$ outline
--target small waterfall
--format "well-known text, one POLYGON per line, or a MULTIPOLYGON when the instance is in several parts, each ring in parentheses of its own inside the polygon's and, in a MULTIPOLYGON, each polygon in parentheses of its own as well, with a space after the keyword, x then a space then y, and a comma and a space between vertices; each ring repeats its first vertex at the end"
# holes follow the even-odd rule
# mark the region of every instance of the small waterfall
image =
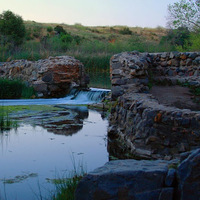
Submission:
POLYGON ((65 98, 72 101, 71 102, 79 104, 88 104, 101 102, 101 100, 111 91, 107 89, 91 88, 89 89, 91 90, 72 90, 68 96, 65 98))
POLYGON ((15 99, 9 100, 11 99, 5 100, 1 100, 0 98, 0 105, 4 106, 13 105, 46 105, 65 104, 89 104, 98 103, 111 91, 107 89, 91 88, 88 90, 79 90, 73 89, 66 97, 62 98, 42 99, 15 99))

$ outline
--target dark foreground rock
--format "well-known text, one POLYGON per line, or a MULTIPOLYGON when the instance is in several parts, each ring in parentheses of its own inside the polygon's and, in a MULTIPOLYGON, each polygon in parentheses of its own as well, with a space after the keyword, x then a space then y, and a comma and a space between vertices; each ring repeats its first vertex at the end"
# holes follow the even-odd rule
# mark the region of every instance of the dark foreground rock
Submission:
POLYGON ((59 56, 55 57, 50 57, 47 59, 35 61, 22 60, 18 60, 7 62, 0 66, 0 76, 4 78, 15 79, 19 79, 25 82, 28 86, 33 86, 37 93, 38 93, 38 97, 60 97, 66 95, 72 87, 87 87, 89 79, 85 72, 83 64, 79 61, 72 57, 68 56, 59 56))
POLYGON ((179 164, 178 169, 176 167, 180 160, 167 161, 161 160, 150 161, 146 160, 120 160, 108 162, 104 166, 97 169, 85 176, 79 184, 76 191, 75 196, 75 200, 200 200, 200 148, 199 150, 194 151, 185 159, 179 164))
POLYGON ((80 183, 76 192, 76 200, 93 200, 120 199, 127 200, 131 199, 138 200, 151 200, 161 199, 160 197, 164 196, 173 197, 173 188, 170 186, 166 187, 165 182, 168 172, 168 168, 169 162, 160 160, 154 161, 150 161, 144 160, 140 161, 132 160, 119 160, 109 162, 102 167, 97 169, 86 176, 80 183))
POLYGON ((191 154, 179 165, 178 170, 178 174, 177 172, 179 185, 178 191, 179 193, 179 198, 182 200, 190 200, 188 199, 195 200, 199 200, 200 198, 200 149, 198 149, 191 154))

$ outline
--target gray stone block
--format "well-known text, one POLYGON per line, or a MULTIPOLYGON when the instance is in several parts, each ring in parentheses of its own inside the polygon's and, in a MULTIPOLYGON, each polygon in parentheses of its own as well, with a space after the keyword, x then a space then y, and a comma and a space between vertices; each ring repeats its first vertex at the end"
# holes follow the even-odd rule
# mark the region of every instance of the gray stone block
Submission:
POLYGON ((106 200, 115 199, 123 199, 148 200, 159 200, 160 192, 164 186, 164 182, 167 174, 168 168, 168 162, 159 160, 154 161, 140 160, 142 161, 132 160, 118 160, 106 163, 104 166, 97 169, 85 176, 79 184, 76 191, 75 196, 75 200, 91 200, 102 199, 106 200))

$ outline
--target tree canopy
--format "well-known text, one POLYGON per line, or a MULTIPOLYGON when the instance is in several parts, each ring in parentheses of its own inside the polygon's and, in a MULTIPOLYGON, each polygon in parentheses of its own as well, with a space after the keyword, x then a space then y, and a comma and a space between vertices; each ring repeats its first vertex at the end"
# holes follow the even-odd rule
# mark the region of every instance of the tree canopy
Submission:
POLYGON ((0 15, 0 34, 1 38, 0 39, 3 40, 4 43, 9 43, 15 45, 13 46, 17 46, 23 43, 23 40, 25 36, 26 32, 24 23, 22 17, 19 16, 15 14, 10 11, 5 11, 1 14, 0 15))
POLYGON ((171 28, 186 27, 191 30, 200 29, 200 0, 180 0, 180 1, 168 6, 168 10, 169 14, 168 22, 171 27, 171 28))

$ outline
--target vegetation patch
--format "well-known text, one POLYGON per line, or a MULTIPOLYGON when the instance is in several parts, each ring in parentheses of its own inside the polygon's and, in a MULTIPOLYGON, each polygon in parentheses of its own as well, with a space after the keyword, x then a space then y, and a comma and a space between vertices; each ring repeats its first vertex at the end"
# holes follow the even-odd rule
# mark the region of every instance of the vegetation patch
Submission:
POLYGON ((23 182, 25 180, 29 178, 34 178, 38 176, 38 174, 36 173, 31 173, 29 174, 20 175, 13 177, 15 178, 7 179, 1 179, 1 182, 2 180, 4 184, 11 184, 23 182))
POLYGON ((31 98, 35 97, 36 94, 33 88, 26 85, 26 84, 19 80, 12 80, 0 78, 0 99, 12 99, 27 98, 31 98))
POLYGON ((8 110, 4 109, 4 108, 2 105, 0 108, 0 133, 2 133, 9 130, 13 128, 17 128, 18 126, 18 125, 17 121, 11 119, 9 115, 8 110))
POLYGON ((71 178, 61 179, 51 179, 47 181, 49 181, 54 184, 55 184, 56 188, 56 193, 53 198, 53 200, 74 200, 74 196, 75 192, 76 189, 78 184, 83 177, 83 175, 75 175, 75 176, 71 178))

